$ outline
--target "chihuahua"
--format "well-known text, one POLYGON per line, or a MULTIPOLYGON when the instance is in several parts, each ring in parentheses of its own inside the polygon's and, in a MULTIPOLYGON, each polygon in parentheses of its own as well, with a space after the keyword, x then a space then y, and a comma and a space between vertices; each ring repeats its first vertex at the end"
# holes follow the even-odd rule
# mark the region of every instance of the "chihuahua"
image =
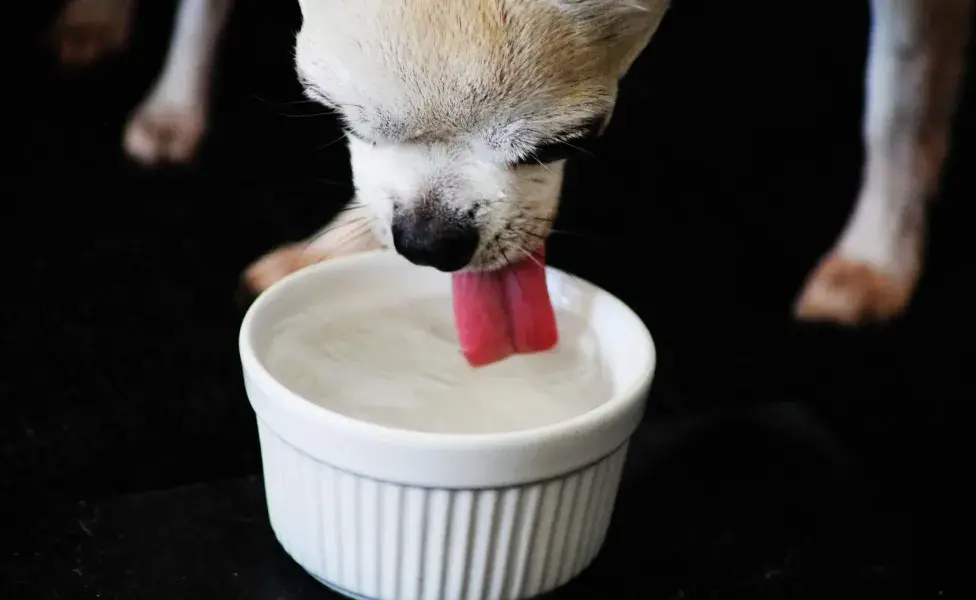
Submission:
MULTIPOLYGON (((243 277, 255 293, 291 272, 327 258, 378 247, 391 247, 411 261, 443 270, 491 269, 529 253, 545 239, 557 210, 565 160, 602 133, 612 115, 620 80, 651 39, 668 8, 668 0, 299 0, 304 19, 296 43, 296 69, 308 96, 339 113, 345 125, 357 194, 347 210, 314 238, 273 251, 250 266, 243 277)), ((908 307, 922 266, 927 202, 936 194, 964 62, 974 0, 871 0, 873 24, 866 76, 867 98, 863 132, 867 153, 857 203, 839 239, 808 278, 794 308, 797 317, 852 325, 897 317, 908 307)), ((171 50, 159 82, 130 120, 123 140, 128 153, 144 163, 189 160, 205 128, 206 86, 217 39, 227 15, 229 0, 181 0, 171 50)), ((56 27, 63 60, 90 60, 102 48, 118 46, 133 0, 72 0, 56 27), (88 30, 103 29, 96 43, 76 32, 88 30)))

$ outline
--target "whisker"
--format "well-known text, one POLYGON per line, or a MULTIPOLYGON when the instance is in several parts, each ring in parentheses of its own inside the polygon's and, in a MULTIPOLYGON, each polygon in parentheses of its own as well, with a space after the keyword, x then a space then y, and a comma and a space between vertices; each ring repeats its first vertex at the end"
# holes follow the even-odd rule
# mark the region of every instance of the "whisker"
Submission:
MULTIPOLYGON (((516 243, 516 246, 523 252, 537 265, 545 271, 546 266, 542 262, 537 259, 535 255, 520 244, 516 243)), ((564 273, 571 279, 577 281, 583 281, 580 277, 572 273, 564 273)))
POLYGON ((558 142, 569 147, 577 151, 585 154, 592 157, 596 156, 594 153, 584 148, 574 145, 567 141, 558 142))
POLYGON ((518 245, 522 252, 524 252, 528 259, 532 261, 536 265, 545 270, 545 265, 537 258, 534 252, 527 250, 524 246, 518 245))
POLYGON ((515 244, 516 248, 529 260, 531 260, 536 265, 544 269, 545 265, 537 258, 535 251, 530 249, 528 244, 519 236, 517 231, 513 230, 511 231, 520 238, 521 242, 516 240, 512 240, 515 244))
POLYGON ((290 106, 314 104, 319 104, 310 99, 295 100, 287 101, 279 101, 267 99, 253 93, 252 97, 257 100, 265 104, 272 106, 290 106))
POLYGON ((544 163, 535 156, 533 156, 533 159, 541 166, 551 174, 554 174, 552 170, 544 163))
MULTIPOLYGON (((334 214, 333 219, 337 219, 341 215, 354 211, 364 209, 364 205, 347 205, 339 208, 334 214)), ((352 222, 356 222, 360 219, 368 219, 372 220, 372 215, 362 215, 358 217, 352 222)))
POLYGON ((323 145, 315 147, 315 150, 323 150, 332 146, 341 141, 347 139, 347 134, 343 131, 337 138, 323 145))
POLYGON ((366 207, 364 203, 354 200, 349 202, 341 208, 339 212, 346 212, 350 210, 357 209, 362 209, 366 207))
MULTIPOLYGON (((546 239, 549 235, 556 234, 578 237, 586 239, 593 239, 594 236, 581 232, 577 232, 549 227, 547 227, 548 235, 543 235, 536 232, 530 229, 521 229, 522 232, 533 236, 540 239, 546 239)), ((545 217, 521 214, 521 218, 528 220, 529 219, 542 223, 550 224, 555 222, 555 217, 545 217)))
POLYGON ((592 235, 580 232, 577 232, 559 229, 551 228, 548 233, 552 234, 563 235, 575 237, 583 239, 593 239, 592 235))
POLYGON ((337 246, 341 248, 361 239, 365 236, 372 235, 371 223, 366 223, 357 229, 354 234, 351 232, 337 241, 337 246))
POLYGON ((518 239, 521 243, 517 244, 522 252, 523 252, 539 266, 543 266, 541 262, 536 258, 534 250, 530 250, 526 247, 530 246, 529 242, 524 238, 522 236, 519 230, 511 227, 510 230, 518 239))
POLYGON ((274 108, 274 112, 279 116, 291 118, 303 118, 328 116, 336 114, 334 110, 328 109, 311 113, 302 112, 290 113, 284 110, 289 109, 304 107, 312 105, 318 108, 322 108, 321 103, 308 99, 304 100, 284 101, 273 101, 265 99, 255 95, 254 98, 268 106, 274 108))
MULTIPOLYGON (((550 235, 555 234, 575 237, 592 240, 602 236, 596 236, 591 233, 573 231, 551 227, 549 227, 548 232, 550 235)), ((556 221, 554 217, 544 217, 529 215, 523 215, 522 218, 534 220, 543 223, 551 224, 556 221)), ((525 228, 523 231, 539 237, 546 237, 525 228)))
POLYGON ((308 176, 308 179, 317 183, 324 184, 330 186, 339 187, 349 189, 353 186, 349 181, 343 181, 327 178, 322 177, 308 176))
POLYGON ((332 111, 324 111, 326 112, 321 112, 301 114, 284 114, 280 115, 289 118, 307 118, 320 117, 333 116, 336 114, 332 111))
POLYGON ((325 236, 332 232, 345 227, 356 225, 358 230, 359 227, 371 225, 371 217, 366 216, 362 216, 349 221, 344 221, 330 226, 319 232, 309 239, 308 244, 310 245, 321 239, 325 236))
MULTIPOLYGON (((506 266, 506 268, 511 269, 513 266, 502 247, 499 239, 496 239, 495 242, 498 247, 500 251, 500 256, 504 262, 506 266)), ((520 295, 524 296, 524 289, 523 291, 520 278, 515 278, 515 284, 519 289, 520 295)))

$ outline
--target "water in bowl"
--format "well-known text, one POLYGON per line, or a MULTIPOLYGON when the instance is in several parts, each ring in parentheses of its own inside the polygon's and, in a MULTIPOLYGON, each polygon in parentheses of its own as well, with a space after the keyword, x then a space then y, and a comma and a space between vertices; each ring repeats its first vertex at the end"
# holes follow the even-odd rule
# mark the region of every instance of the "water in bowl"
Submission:
POLYGON ((594 336, 583 317, 569 312, 556 312, 561 334, 559 346, 550 352, 515 356, 493 365, 473 369, 460 354, 450 296, 436 296, 410 300, 397 305, 335 313, 334 309, 311 309, 278 323, 262 359, 271 375, 293 392, 314 403, 352 418, 394 428, 436 433, 477 434, 522 430, 553 424, 583 414, 608 400, 613 391, 594 336))

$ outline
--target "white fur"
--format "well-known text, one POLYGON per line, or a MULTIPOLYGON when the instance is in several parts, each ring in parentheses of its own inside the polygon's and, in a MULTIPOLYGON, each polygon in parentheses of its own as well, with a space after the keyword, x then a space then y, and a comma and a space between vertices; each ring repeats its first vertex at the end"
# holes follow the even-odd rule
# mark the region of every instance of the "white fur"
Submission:
POLYGON ((231 0, 180 0, 174 30, 162 73, 147 97, 142 101, 130 118, 124 137, 124 147, 131 157, 145 164, 154 164, 162 162, 187 162, 193 158, 206 128, 211 72, 219 38, 230 8, 231 0))
POLYGON ((52 36, 60 60, 66 65, 81 66, 89 64, 109 53, 120 50, 128 41, 135 0, 71 0, 64 8, 53 27, 52 36))
MULTIPOLYGON (((934 181, 926 169, 914 131, 920 129, 925 118, 922 95, 927 94, 926 72, 929 53, 919 52, 913 57, 900 57, 904 45, 929 43, 913 23, 919 9, 911 3, 886 0, 873 0, 875 16, 866 77, 867 102, 864 135, 867 151, 867 162, 856 208, 838 246, 843 255, 897 275, 915 274, 919 266, 917 247, 922 241, 924 204, 933 191, 934 181)), ((939 121, 933 134, 943 138, 948 136, 949 122, 939 121)))
POLYGON ((857 203, 838 242, 806 284, 797 306, 800 316, 848 323, 891 318, 907 308, 923 262, 926 204, 936 195, 940 172, 949 141, 953 109, 964 58, 964 49, 972 13, 972 0, 872 0, 873 24, 866 78, 867 103, 864 121, 864 135, 867 157, 857 203))
POLYGON ((452 193, 442 196, 444 205, 462 211, 476 208, 484 259, 476 264, 480 268, 496 267, 513 258, 536 249, 555 215, 563 174, 563 161, 547 165, 529 165, 513 169, 491 151, 475 144, 471 147, 425 146, 408 144, 375 147, 352 136, 349 143, 352 169, 357 192, 356 199, 371 211, 377 237, 384 245, 391 246, 390 231, 394 205, 408 207, 439 180, 452 181, 452 193))

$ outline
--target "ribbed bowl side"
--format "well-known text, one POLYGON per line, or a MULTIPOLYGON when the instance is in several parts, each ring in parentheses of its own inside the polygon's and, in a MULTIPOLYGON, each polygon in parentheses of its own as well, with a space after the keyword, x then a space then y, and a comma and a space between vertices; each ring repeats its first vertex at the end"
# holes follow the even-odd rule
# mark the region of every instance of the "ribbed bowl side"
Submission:
POLYGON ((272 527, 283 548, 310 574, 349 596, 380 600, 513 600, 536 596, 569 582, 594 560, 604 541, 610 522, 628 444, 593 464, 559 478, 532 484, 490 489, 444 489, 404 486, 362 477, 332 467, 306 455, 282 439, 258 419, 268 509, 272 527))

